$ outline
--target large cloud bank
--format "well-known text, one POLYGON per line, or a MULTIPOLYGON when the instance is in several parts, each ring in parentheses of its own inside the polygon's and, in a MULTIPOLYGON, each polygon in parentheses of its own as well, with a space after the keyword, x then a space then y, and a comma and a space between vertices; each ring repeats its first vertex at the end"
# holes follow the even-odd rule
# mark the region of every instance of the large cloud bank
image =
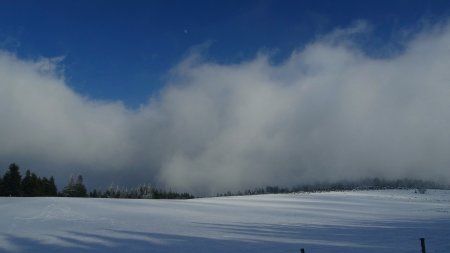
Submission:
POLYGON ((368 176, 377 176, 390 178, 409 177, 428 179, 450 180, 450 25, 436 25, 420 31, 404 45, 404 49, 391 57, 373 58, 362 52, 352 38, 355 33, 365 31, 364 25, 348 29, 340 29, 311 43, 278 65, 271 64, 269 55, 261 54, 254 59, 237 64, 225 65, 201 60, 201 56, 192 54, 170 72, 170 80, 164 89, 147 104, 138 109, 128 109, 118 102, 98 101, 76 93, 64 82, 64 76, 58 69, 58 62, 51 59, 25 60, 7 52, 0 52, 0 162, 4 166, 13 161, 39 172, 52 174, 63 179, 71 173, 83 172, 92 184, 156 182, 180 190, 186 190, 198 193, 211 193, 271 184, 290 185, 318 180, 355 179, 368 176))

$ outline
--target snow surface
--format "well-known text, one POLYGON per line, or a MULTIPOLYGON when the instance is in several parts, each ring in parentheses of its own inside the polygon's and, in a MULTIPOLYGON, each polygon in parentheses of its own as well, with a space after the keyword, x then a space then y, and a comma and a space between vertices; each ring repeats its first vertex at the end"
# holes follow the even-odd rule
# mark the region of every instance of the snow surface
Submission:
POLYGON ((420 252, 420 237, 426 237, 427 253, 450 252, 450 191, 428 190, 426 194, 416 194, 410 190, 386 190, 381 191, 366 191, 270 195, 212 198, 185 200, 137 200, 58 198, 0 198, 0 252, 209 252, 213 253, 220 252, 234 253, 239 252, 278 253, 297 252, 304 247, 307 253, 346 252, 420 252))

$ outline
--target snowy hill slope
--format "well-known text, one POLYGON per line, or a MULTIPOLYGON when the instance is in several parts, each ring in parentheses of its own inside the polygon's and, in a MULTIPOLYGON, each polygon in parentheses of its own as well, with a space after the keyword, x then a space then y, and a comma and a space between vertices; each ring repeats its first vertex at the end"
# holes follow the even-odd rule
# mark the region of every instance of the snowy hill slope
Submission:
POLYGON ((426 194, 417 194, 409 190, 387 190, 304 194, 268 195, 198 199, 188 200, 135 200, 56 198, 0 198, 0 252, 215 252, 250 252, 266 253, 299 252, 299 248, 305 248, 307 252, 378 252, 420 252, 419 237, 426 237, 428 253, 450 252, 450 191, 429 190, 426 194))

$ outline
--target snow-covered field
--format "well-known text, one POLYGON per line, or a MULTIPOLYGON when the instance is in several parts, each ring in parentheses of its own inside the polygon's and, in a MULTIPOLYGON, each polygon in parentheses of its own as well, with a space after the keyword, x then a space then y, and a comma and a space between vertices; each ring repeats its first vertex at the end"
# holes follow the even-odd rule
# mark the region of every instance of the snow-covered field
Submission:
POLYGON ((429 190, 426 194, 417 194, 409 190, 387 190, 304 194, 269 195, 197 199, 191 200, 135 200, 56 198, 0 198, 0 252, 205 252, 212 253, 225 252, 229 253, 248 252, 269 253, 298 252, 301 247, 308 253, 343 252, 347 253, 356 252, 420 252, 420 237, 426 237, 428 253, 439 253, 450 252, 450 191, 429 190))

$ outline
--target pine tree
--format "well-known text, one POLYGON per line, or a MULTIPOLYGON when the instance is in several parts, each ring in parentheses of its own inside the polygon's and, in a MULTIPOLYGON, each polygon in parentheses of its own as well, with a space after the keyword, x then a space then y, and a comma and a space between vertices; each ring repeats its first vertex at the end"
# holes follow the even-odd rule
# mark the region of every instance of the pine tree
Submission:
POLYGON ((99 192, 98 194, 97 190, 94 189, 91 193, 90 191, 89 197, 94 198, 98 198, 99 196, 99 192))
POLYGON ((0 176, 0 196, 6 196, 4 195, 3 184, 3 180, 0 176))
POLYGON ((74 178, 72 175, 67 186, 65 187, 64 188, 63 192, 63 196, 70 197, 85 197, 87 196, 87 192, 86 188, 83 183, 83 178, 80 174, 77 178, 76 182, 74 178))
POLYGON ((32 187, 33 191, 32 195, 35 196, 40 196, 42 195, 41 182, 40 178, 34 173, 31 173, 31 183, 30 183, 32 187))
POLYGON ((41 180, 41 186, 42 192, 42 196, 49 196, 50 187, 50 183, 49 179, 48 179, 45 177, 44 176, 41 180))
POLYGON ((51 176, 49 181, 48 192, 47 191, 48 195, 46 196, 57 196, 57 189, 54 178, 55 177, 51 176))
POLYGON ((25 177, 23 179, 21 184, 22 194, 23 196, 28 197, 34 196, 35 186, 34 186, 32 181, 31 172, 28 170, 27 169, 25 177))
POLYGON ((10 164, 9 169, 5 174, 3 178, 3 187, 4 195, 9 196, 21 196, 21 176, 19 171, 19 167, 14 163, 10 164))
POLYGON ((83 177, 80 175, 79 175, 75 184, 75 190, 77 197, 86 197, 87 195, 87 191, 85 185, 83 183, 83 177))
POLYGON ((69 181, 68 185, 64 187, 63 192, 63 196, 68 197, 74 197, 74 190, 75 182, 73 176, 71 176, 69 180, 69 181))

